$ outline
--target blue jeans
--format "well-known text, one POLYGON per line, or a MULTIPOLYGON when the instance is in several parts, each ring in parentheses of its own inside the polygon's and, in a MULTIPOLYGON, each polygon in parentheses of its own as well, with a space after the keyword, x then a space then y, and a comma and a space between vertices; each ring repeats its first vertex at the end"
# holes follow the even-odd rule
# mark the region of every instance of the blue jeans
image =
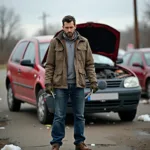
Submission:
POLYGON ((78 88, 77 89, 76 84, 68 84, 68 89, 55 89, 55 95, 56 93, 55 100, 55 111, 53 123, 52 130, 51 134, 53 139, 52 140, 49 144, 60 143, 58 144, 62 145, 62 139, 64 138, 65 134, 65 120, 66 114, 67 104, 69 97, 70 96, 72 103, 73 112, 74 116, 74 137, 75 141, 74 143, 75 145, 81 143, 79 142, 83 142, 85 140, 84 133, 84 128, 85 124, 84 113, 85 102, 84 95, 84 89, 82 88, 78 88))

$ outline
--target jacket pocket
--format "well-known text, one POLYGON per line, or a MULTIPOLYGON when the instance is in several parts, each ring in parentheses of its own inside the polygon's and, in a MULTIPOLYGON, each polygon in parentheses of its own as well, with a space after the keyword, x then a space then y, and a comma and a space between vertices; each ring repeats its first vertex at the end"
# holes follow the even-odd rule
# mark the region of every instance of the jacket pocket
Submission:
POLYGON ((85 86, 86 82, 85 84, 85 74, 86 76, 85 71, 84 69, 79 69, 79 83, 81 86, 85 86))
POLYGON ((64 55, 64 51, 62 47, 57 47, 55 48, 56 56, 56 60, 63 60, 64 55))
POLYGON ((83 60, 84 62, 86 55, 85 57, 87 49, 85 45, 86 44, 79 44, 77 48, 77 56, 79 60, 83 60))
POLYGON ((58 86, 62 84, 62 76, 63 70, 59 69, 61 70, 58 70, 54 72, 53 81, 53 85, 56 86, 54 85, 58 86))

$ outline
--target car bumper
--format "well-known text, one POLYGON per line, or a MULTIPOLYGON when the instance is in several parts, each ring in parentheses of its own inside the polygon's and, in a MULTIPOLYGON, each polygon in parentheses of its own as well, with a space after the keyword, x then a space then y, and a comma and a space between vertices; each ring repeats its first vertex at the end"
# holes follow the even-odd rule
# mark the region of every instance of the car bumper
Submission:
MULTIPOLYGON (((100 90, 95 94, 102 93, 118 93, 118 99, 108 100, 86 100, 85 103, 85 113, 93 113, 104 112, 108 112, 112 111, 115 112, 122 111, 126 111, 136 109, 139 103, 139 101, 141 97, 141 88, 139 87, 135 88, 127 88, 129 89, 121 88, 117 88, 112 90, 111 87, 109 90, 108 88, 105 90, 100 90)), ((69 106, 67 107, 71 107, 71 103, 67 105, 69 106)), ((88 90, 89 89, 85 89, 86 93, 88 90)), ((68 110, 68 112, 71 112, 71 110, 68 110)))
MULTIPOLYGON (((126 111, 136 109, 139 103, 139 101, 141 97, 141 88, 139 87, 135 88, 115 88, 117 89, 113 88, 114 89, 110 88, 110 89, 108 88, 104 90, 100 90, 95 93, 95 94, 106 93, 104 94, 111 93, 118 93, 118 99, 107 100, 85 100, 85 113, 94 113, 103 112, 107 112, 114 111, 112 112, 126 111)), ((72 106, 71 102, 68 102, 67 114, 68 113, 72 113, 72 106)), ((52 102, 48 104, 50 113, 51 112, 54 112, 53 105, 54 107, 52 100, 50 101, 52 102)), ((85 93, 89 92, 89 89, 85 89, 85 93)))

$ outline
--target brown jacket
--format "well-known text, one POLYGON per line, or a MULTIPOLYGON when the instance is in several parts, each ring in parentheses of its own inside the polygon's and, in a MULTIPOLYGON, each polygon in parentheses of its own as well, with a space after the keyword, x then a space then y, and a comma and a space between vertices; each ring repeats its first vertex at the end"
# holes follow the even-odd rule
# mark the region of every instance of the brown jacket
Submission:
MULTIPOLYGON (((68 88, 67 81, 67 51, 65 43, 65 41, 63 38, 62 33, 64 32, 60 32, 56 37, 52 39, 49 48, 46 62, 45 73, 45 84, 49 83, 53 85, 54 88, 68 88)), ((85 78, 86 74, 88 78, 91 84, 92 83, 97 82, 96 75, 95 71, 93 58, 92 56, 92 52, 90 48, 88 40, 80 35, 79 35, 76 41, 75 42, 75 54, 74 61, 76 76, 76 86, 79 87, 84 88, 86 85, 85 78)))

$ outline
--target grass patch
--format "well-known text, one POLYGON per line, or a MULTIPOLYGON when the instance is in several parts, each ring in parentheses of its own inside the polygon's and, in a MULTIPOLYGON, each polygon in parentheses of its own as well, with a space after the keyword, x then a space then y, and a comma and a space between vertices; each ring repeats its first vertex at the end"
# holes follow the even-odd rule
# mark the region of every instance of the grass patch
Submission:
POLYGON ((10 139, 0 139, 0 149, 4 147, 6 145, 10 143, 9 140, 10 139))
POLYGON ((0 69, 5 69, 6 68, 6 64, 0 64, 0 69))

